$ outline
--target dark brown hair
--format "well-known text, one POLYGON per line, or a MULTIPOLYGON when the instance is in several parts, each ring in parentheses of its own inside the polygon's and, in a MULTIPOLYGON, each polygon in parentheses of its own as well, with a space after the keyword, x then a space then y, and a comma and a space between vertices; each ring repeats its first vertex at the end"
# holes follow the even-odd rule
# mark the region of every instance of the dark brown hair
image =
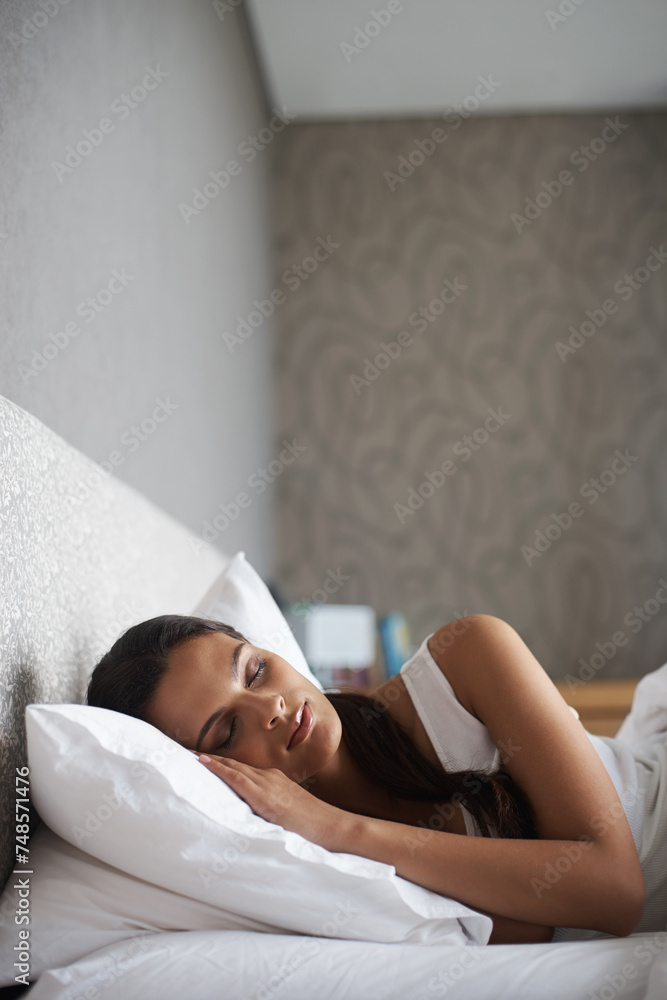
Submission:
MULTIPOLYGON (((537 838, 533 814, 528 799, 503 766, 490 775, 475 770, 450 772, 435 766, 418 749, 405 729, 386 711, 378 711, 378 703, 373 697, 355 688, 349 687, 338 691, 323 691, 341 718, 342 737, 358 765, 369 777, 398 798, 461 803, 475 818, 484 836, 490 836, 492 827, 500 838, 537 838)), ((87 690, 87 704, 108 709, 142 719, 160 680, 167 670, 171 652, 183 643, 198 636, 218 631, 240 641, 247 637, 226 623, 192 616, 161 615, 128 628, 94 667, 87 690)))
POLYGON ((350 752, 366 775, 381 785, 397 798, 461 803, 475 818, 484 836, 491 836, 491 827, 502 838, 537 839, 533 809, 521 788, 515 783, 503 764, 492 775, 476 770, 448 772, 424 756, 404 728, 385 710, 378 711, 378 702, 370 695, 348 686, 339 693, 325 692, 341 719, 343 737, 350 752))

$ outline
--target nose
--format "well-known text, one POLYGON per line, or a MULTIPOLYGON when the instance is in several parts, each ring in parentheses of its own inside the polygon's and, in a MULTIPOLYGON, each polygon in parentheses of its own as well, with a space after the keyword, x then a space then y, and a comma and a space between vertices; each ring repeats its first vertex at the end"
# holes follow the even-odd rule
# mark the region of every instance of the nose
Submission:
POLYGON ((254 706, 261 726, 267 730, 271 730, 277 727, 284 726, 287 721, 287 706, 285 700, 281 694, 276 692, 270 693, 267 692, 264 698, 258 698, 256 692, 250 699, 251 703, 254 702, 254 706))

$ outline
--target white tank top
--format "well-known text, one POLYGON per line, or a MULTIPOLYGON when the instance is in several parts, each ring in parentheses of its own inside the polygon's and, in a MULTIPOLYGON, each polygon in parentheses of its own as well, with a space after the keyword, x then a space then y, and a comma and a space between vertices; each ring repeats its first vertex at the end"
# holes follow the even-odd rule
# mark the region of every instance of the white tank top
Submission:
MULTIPOLYGON (((500 767, 500 754, 487 729, 477 718, 469 713, 458 700, 452 687, 434 660, 427 646, 428 635, 414 655, 401 667, 400 672, 411 699, 444 770, 448 772, 475 770, 491 773, 500 767)), ((481 831, 475 819, 466 808, 460 805, 468 836, 482 836, 481 831)), ((498 835, 492 830, 493 837, 498 835)))
MULTIPOLYGON (((623 806, 638 851, 646 886, 646 904, 642 920, 635 933, 664 930, 667 925, 667 664, 646 677, 637 687, 631 715, 623 728, 636 741, 630 746, 616 738, 587 734, 611 778, 623 806), (651 739, 641 741, 642 683, 651 696, 643 701, 651 704, 653 713, 651 739), (656 703, 661 703, 664 710, 656 723, 656 703), (630 725, 631 718, 638 720, 637 725, 630 725)), ((491 773, 501 766, 500 754, 486 727, 459 702, 452 687, 433 658, 427 646, 432 632, 400 670, 406 688, 445 771, 475 770, 491 773)), ((551 941, 611 937, 601 932, 578 928, 556 928, 551 941)), ((461 805, 468 836, 482 836, 481 831, 474 817, 461 805)))

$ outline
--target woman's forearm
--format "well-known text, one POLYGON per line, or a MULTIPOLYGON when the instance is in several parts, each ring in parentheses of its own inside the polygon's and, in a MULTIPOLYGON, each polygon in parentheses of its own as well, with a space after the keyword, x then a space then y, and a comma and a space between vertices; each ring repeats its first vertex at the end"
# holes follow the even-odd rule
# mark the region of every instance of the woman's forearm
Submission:
POLYGON ((494 944, 549 943, 553 937, 554 927, 535 924, 523 921, 518 921, 487 911, 480 911, 493 920, 493 928, 487 944, 494 944))
POLYGON ((545 928, 560 926, 588 928, 619 936, 632 933, 640 919, 643 906, 625 885, 623 872, 601 841, 529 840, 472 837, 403 824, 346 812, 331 843, 325 845, 329 850, 360 855, 393 866, 398 875, 439 894, 456 899, 472 908, 545 928))

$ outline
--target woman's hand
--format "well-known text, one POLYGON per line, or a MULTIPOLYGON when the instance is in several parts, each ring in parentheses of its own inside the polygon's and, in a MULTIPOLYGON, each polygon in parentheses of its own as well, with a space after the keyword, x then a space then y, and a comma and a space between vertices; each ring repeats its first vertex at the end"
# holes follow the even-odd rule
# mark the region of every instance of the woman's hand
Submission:
POLYGON ((332 851, 336 850, 336 833, 347 813, 317 798, 276 768, 261 769, 228 757, 206 754, 199 756, 200 762, 226 783, 262 818, 297 833, 306 839, 332 851))

